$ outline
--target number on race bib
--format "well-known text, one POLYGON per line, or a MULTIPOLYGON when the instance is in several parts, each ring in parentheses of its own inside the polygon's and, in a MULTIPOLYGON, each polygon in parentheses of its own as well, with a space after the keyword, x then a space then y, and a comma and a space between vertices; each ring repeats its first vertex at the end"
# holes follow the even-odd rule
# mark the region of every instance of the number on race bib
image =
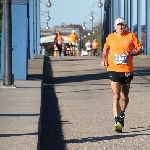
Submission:
POLYGON ((125 55, 121 55, 115 54, 114 57, 114 63, 119 64, 127 64, 127 56, 125 55))

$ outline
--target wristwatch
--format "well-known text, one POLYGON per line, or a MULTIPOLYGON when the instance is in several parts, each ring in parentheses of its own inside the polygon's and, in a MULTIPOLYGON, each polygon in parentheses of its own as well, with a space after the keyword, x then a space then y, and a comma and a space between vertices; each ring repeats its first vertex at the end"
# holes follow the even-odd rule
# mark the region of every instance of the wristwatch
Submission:
POLYGON ((133 56, 133 52, 130 52, 129 55, 133 56))

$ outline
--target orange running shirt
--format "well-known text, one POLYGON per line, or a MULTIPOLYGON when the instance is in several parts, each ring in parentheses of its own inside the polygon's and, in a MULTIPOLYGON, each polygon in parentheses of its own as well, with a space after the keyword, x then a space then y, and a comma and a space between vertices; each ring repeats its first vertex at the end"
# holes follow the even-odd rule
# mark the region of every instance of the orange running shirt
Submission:
POLYGON ((96 41, 95 43, 93 40, 92 45, 92 47, 95 51, 98 47, 98 42, 96 41))
POLYGON ((59 45, 60 44, 61 44, 63 40, 63 39, 62 35, 58 35, 57 40, 59 45))
POLYGON ((126 50, 127 51, 130 53, 131 52, 135 49, 139 50, 140 48, 141 50, 141 45, 138 39, 136 34, 135 33, 131 33, 127 31, 126 31, 125 35, 121 37, 118 37, 116 32, 114 33, 109 34, 107 38, 106 39, 106 43, 104 45, 105 48, 108 49, 109 49, 108 60, 107 72, 108 71, 125 72, 133 72, 133 56, 130 55, 128 56, 123 55, 122 51, 126 50))
POLYGON ((75 34, 70 34, 69 37, 69 42, 73 43, 71 44, 76 43, 77 37, 77 35, 75 34))

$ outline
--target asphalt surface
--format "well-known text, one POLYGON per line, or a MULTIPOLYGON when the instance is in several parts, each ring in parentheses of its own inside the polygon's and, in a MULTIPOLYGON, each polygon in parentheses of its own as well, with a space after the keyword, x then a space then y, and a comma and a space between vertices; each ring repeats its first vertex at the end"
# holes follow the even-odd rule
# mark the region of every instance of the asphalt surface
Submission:
MULTIPOLYGON (((115 123, 112 112, 112 96, 108 74, 105 67, 101 67, 100 64, 101 58, 97 56, 61 57, 60 59, 53 57, 42 57, 40 56, 33 60, 29 60, 29 71, 28 80, 24 81, 14 81, 16 88, 0 88, 0 122, 1 126, 0 131, 0 150, 149 150, 150 148, 150 104, 149 98, 150 80, 150 58, 142 57, 134 57, 134 79, 132 80, 130 92, 130 101, 126 111, 125 124, 123 131, 123 133, 116 133, 113 128, 115 123)), ((2 86, 3 81, 0 81, 2 86)))

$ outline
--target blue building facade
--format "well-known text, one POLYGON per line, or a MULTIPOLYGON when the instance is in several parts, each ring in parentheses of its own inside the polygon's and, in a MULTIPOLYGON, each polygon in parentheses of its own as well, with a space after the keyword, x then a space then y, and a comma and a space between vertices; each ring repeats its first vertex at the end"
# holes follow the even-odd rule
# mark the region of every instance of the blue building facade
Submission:
POLYGON ((125 20, 128 26, 128 30, 132 32, 136 32, 138 36, 139 41, 143 44, 144 54, 146 55, 150 55, 150 29, 148 28, 150 24, 150 10, 149 12, 150 5, 150 1, 148 0, 105 0, 104 7, 104 11, 103 30, 103 43, 104 43, 106 38, 109 33, 113 32, 114 28, 114 21, 115 21, 117 17, 123 17, 125 20), (143 41, 142 41, 143 39, 141 38, 144 38, 144 44, 143 41))
MULTIPOLYGON (((39 10, 36 6, 41 2, 38 0, 12 0, 11 8, 12 30, 12 72, 14 75, 14 79, 17 80, 25 80, 27 79, 28 69, 28 59, 32 59, 34 58, 34 54, 39 54, 40 52, 39 45, 40 47, 40 31, 39 26, 40 23, 38 22, 39 18, 39 10)), ((4 18, 3 16, 2 23, 2 32, 1 51, 1 55, 0 59, 1 63, 0 70, 0 79, 4 78, 3 77, 4 71, 4 44, 4 18)))

